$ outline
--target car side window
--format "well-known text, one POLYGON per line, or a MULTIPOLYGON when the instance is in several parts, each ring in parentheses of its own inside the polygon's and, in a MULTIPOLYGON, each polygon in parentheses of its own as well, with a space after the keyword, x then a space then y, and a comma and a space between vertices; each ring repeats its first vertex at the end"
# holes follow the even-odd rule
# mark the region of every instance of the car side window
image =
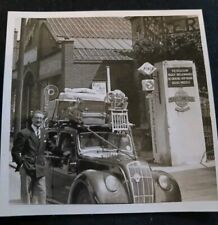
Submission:
POLYGON ((58 136, 56 131, 50 131, 52 132, 48 132, 46 140, 46 150, 52 153, 55 153, 57 150, 57 144, 58 136))
POLYGON ((62 157, 63 155, 63 164, 67 164, 69 161, 71 159, 75 157, 75 145, 74 138, 72 133, 63 133, 60 135, 59 146, 59 152, 60 150, 62 157))

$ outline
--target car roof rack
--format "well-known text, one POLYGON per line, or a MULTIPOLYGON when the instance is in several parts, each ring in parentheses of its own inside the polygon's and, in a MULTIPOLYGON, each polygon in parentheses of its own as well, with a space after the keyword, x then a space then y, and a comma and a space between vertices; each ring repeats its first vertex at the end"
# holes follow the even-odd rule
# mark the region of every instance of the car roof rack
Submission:
POLYGON ((50 118, 52 126, 71 126, 77 128, 77 129, 82 126, 85 127, 100 127, 111 128, 113 132, 118 132, 128 131, 130 124, 128 118, 128 99, 122 91, 116 90, 109 92, 106 96, 98 93, 91 89, 85 88, 79 88, 73 89, 67 88, 62 92, 60 93, 59 98, 54 100, 50 102, 53 108, 50 118))

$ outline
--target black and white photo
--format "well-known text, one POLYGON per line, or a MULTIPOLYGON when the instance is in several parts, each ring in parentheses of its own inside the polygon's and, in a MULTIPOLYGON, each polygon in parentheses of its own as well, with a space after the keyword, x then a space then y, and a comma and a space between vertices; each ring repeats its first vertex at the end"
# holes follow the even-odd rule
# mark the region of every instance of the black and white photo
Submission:
POLYGON ((3 200, 0 204, 1 215, 62 214, 112 213, 127 212, 150 212, 211 210, 217 210, 217 135, 212 87, 204 24, 201 10, 170 10, 166 11, 68 12, 33 13, 9 12, 8 17, 7 44, 6 49, 2 124, 0 190, 3 200))

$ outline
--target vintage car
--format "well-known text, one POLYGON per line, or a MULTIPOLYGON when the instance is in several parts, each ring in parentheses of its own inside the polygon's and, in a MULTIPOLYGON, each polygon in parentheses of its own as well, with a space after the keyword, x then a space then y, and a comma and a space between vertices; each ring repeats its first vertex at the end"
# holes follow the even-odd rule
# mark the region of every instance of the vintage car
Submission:
MULTIPOLYGON (((158 171, 152 170, 148 163, 139 159, 137 155, 131 130, 131 126, 122 126, 124 119, 120 125, 111 125, 113 122, 107 119, 105 114, 97 115, 97 120, 91 112, 91 120, 87 115, 87 109, 86 114, 78 116, 81 121, 68 117, 68 119, 63 119, 63 114, 59 113, 59 117, 53 118, 46 130, 44 141, 47 146, 46 150, 47 166, 47 198, 49 202, 67 204, 99 204, 132 203, 176 202, 181 201, 181 194, 178 184, 172 176, 162 171, 158 171), (122 127, 119 130, 114 129, 122 127), (85 115, 85 119, 81 118, 85 115)), ((69 99, 58 99, 55 103, 62 106, 54 108, 63 110, 64 106, 68 105, 68 109, 74 107, 69 99)), ((100 108, 101 108, 97 102, 89 105, 89 109, 96 105, 100 108)), ((123 109, 122 115, 126 115, 126 109, 123 109)))

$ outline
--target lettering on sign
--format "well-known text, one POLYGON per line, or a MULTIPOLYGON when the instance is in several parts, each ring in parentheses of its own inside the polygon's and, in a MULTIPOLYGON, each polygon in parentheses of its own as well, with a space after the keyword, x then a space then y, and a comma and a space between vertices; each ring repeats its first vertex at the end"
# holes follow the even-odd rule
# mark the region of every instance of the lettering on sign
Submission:
POLYGON ((192 17, 194 18, 175 19, 174 22, 166 26, 167 27, 166 32, 166 33, 170 34, 177 33, 183 33, 188 32, 199 31, 199 27, 198 18, 194 17, 196 18, 192 17))
POLYGON ((195 102, 195 98, 193 97, 188 95, 187 92, 186 92, 182 89, 181 89, 176 92, 174 97, 170 97, 168 100, 169 103, 175 102, 176 106, 175 110, 179 112, 184 112, 190 109, 190 107, 188 105, 189 102, 195 102))
POLYGON ((172 68, 167 68, 168 88, 176 87, 190 87, 194 86, 193 75, 192 67, 174 67, 172 68))
MULTIPOLYGON (((198 17, 188 17, 190 18, 184 17, 169 17, 169 19, 167 19, 163 17, 144 17, 143 20, 144 27, 143 31, 144 33, 144 37, 148 40, 152 41, 154 43, 159 43, 163 41, 165 35, 181 34, 188 33, 199 32, 199 26, 198 17)), ((143 32, 139 31, 137 32, 141 33, 143 32)))
POLYGON ((100 94, 106 95, 106 91, 107 93, 106 88, 106 82, 104 81, 95 81, 93 82, 92 83, 92 89, 94 90, 100 94))

